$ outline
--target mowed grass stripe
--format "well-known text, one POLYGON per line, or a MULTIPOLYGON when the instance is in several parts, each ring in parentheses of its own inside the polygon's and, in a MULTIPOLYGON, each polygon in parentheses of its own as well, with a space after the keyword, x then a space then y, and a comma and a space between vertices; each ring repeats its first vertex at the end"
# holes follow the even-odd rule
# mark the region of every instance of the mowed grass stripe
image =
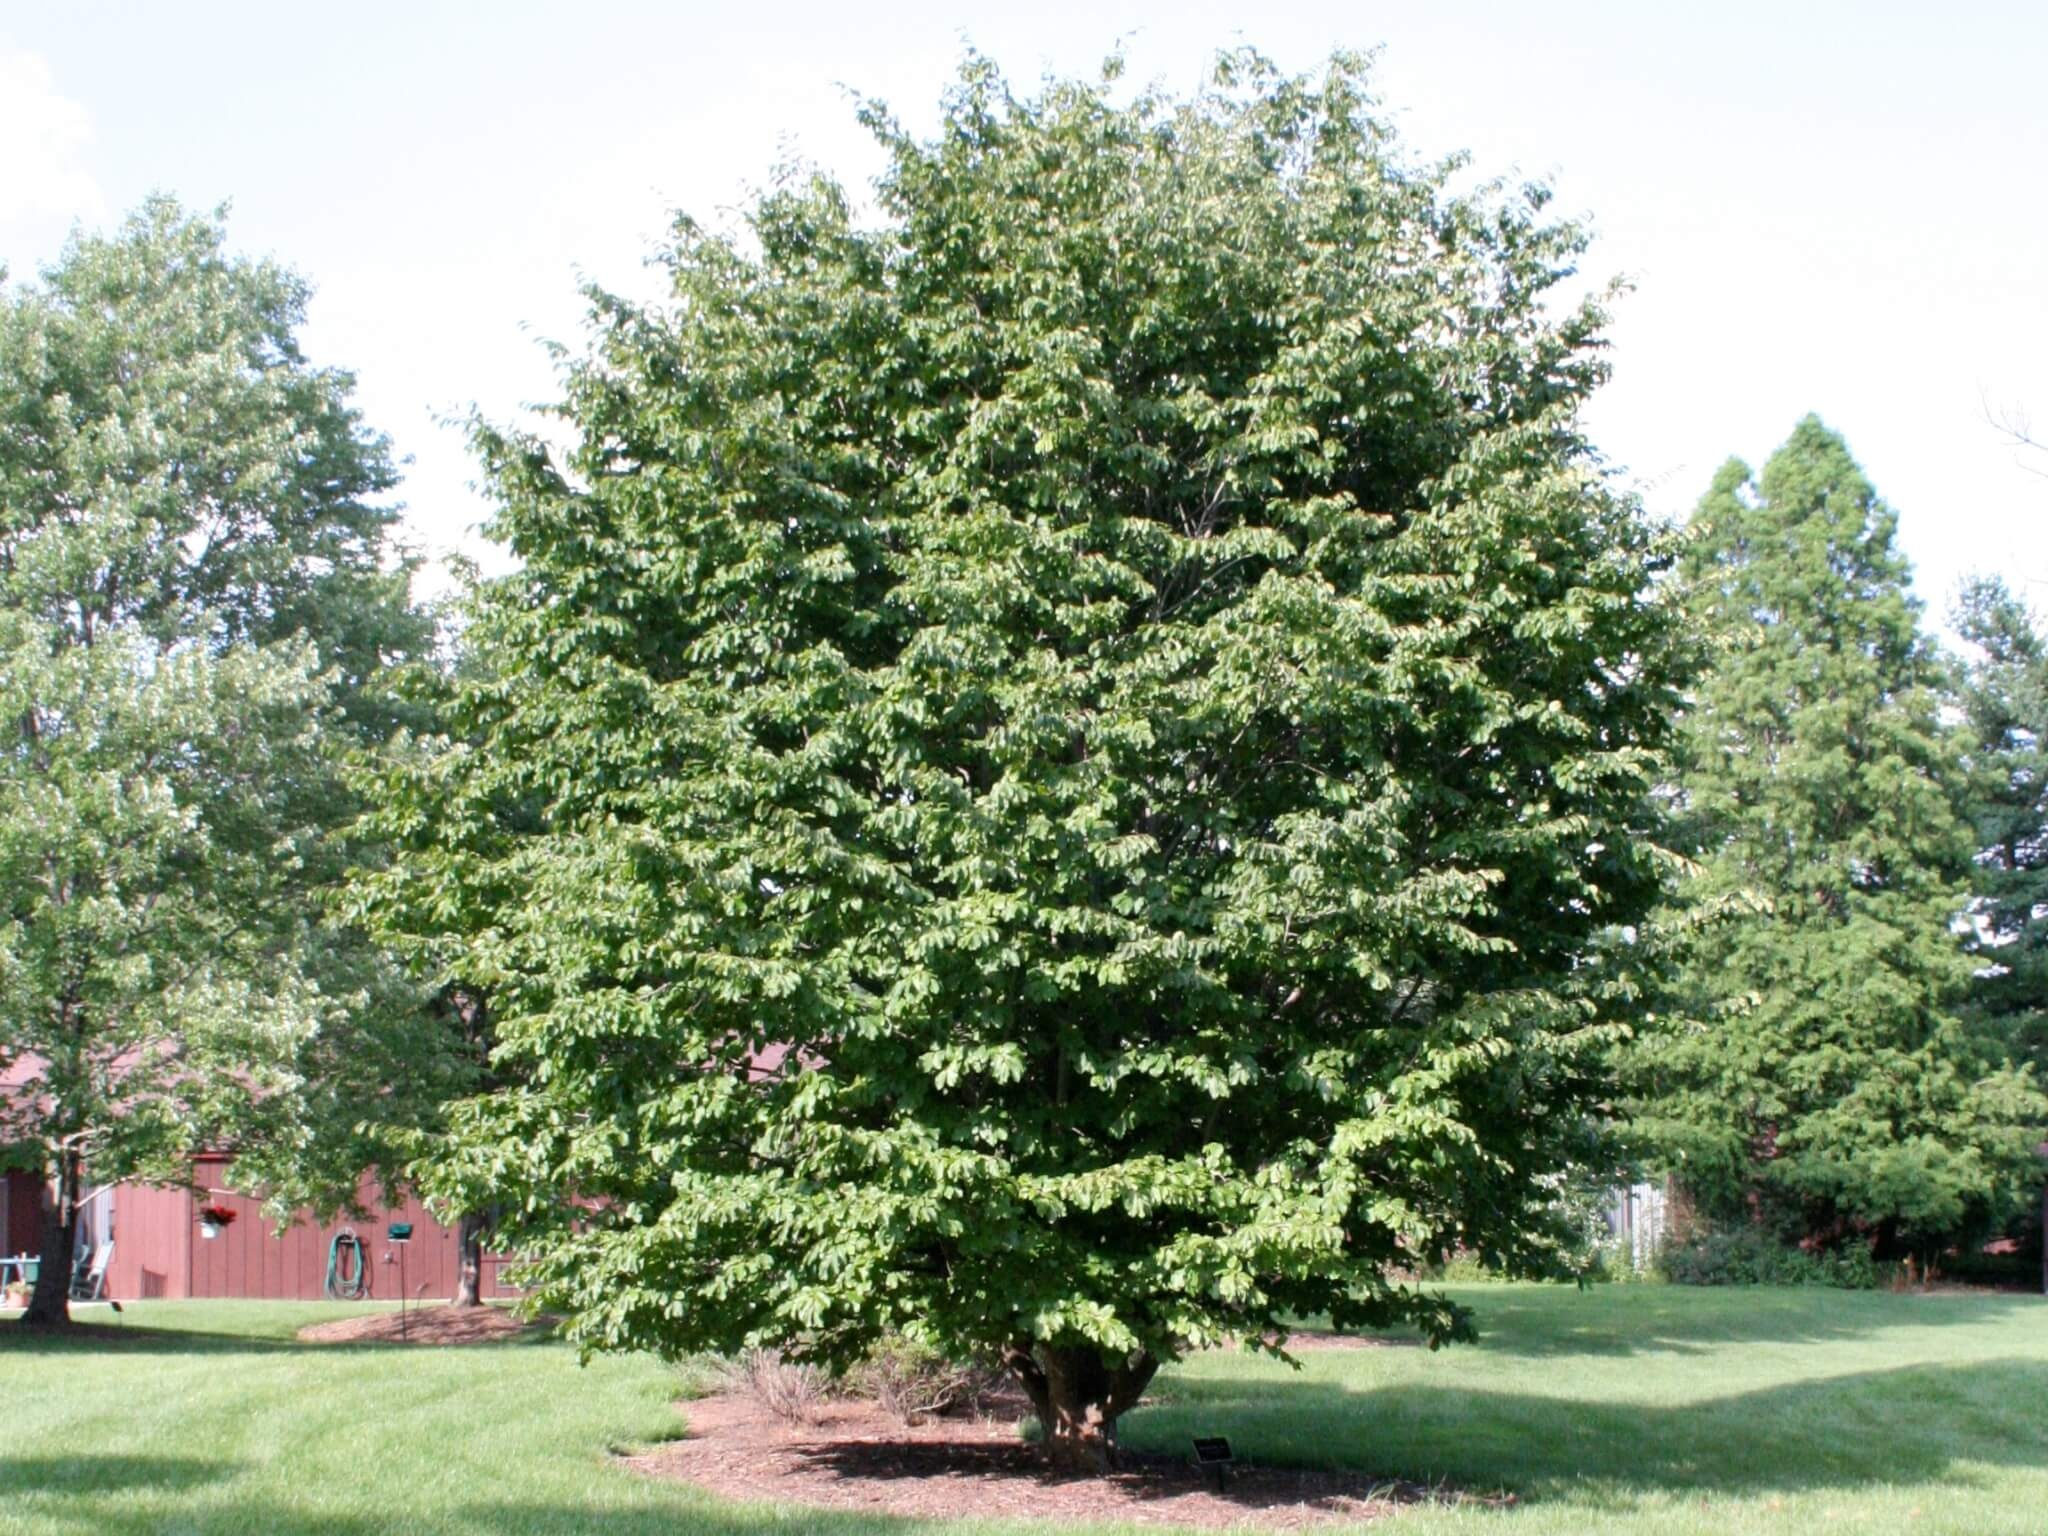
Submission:
MULTIPOLYGON (((1194 1433, 1227 1433, 1241 1456, 1514 1491, 1514 1509, 1415 1509, 1392 1522, 1399 1535, 1897 1531, 2026 1536, 2048 1530, 2048 1302, 2021 1296, 1901 1296, 1813 1291, 1481 1286, 1452 1289, 1480 1312, 1482 1343, 1435 1353, 1409 1346, 1303 1352, 1300 1368, 1239 1354, 1209 1353, 1160 1376, 1156 1401, 1124 1421, 1127 1445, 1179 1452, 1194 1433)), ((484 1533, 814 1531, 842 1536, 888 1531, 1017 1529, 988 1524, 937 1525, 729 1504, 620 1469, 609 1451, 676 1433, 683 1374, 646 1359, 600 1360, 582 1368, 562 1345, 526 1342, 456 1349, 296 1344, 298 1326, 360 1308, 262 1303, 131 1304, 124 1339, 43 1343, 0 1323, 0 1532, 271 1532, 337 1536, 393 1531, 484 1533)))

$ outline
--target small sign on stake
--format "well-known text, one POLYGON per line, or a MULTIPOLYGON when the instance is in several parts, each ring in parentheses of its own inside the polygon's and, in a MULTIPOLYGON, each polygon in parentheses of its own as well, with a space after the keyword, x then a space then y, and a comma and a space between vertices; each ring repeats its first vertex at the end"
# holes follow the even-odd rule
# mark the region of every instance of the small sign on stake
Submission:
POLYGON ((1196 1437, 1192 1440, 1195 1466, 1210 1475, 1217 1492, 1222 1492, 1228 1484, 1230 1469, 1235 1460, 1226 1437, 1196 1437))

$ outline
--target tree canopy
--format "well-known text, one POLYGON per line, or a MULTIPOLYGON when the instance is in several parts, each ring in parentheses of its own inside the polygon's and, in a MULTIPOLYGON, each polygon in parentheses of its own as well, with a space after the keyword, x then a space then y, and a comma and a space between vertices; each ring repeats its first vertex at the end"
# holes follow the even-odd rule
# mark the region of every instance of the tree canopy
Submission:
POLYGON ((1962 695, 1967 727, 1970 797, 1977 848, 1971 932, 1978 969, 1974 993, 1987 1021, 2004 1035, 2017 1057, 2048 1073, 2048 646, 2036 617, 1999 578, 1984 578, 1968 583, 1956 610, 1956 628, 1973 650, 1962 695))
POLYGON ((343 760, 404 718, 382 669, 429 644, 430 628, 407 601, 408 568, 391 547, 390 455, 349 406, 350 377, 308 364, 295 342, 307 290, 281 267, 228 255, 221 223, 155 198, 112 236, 77 236, 40 283, 0 295, 0 716, 9 722, 0 786, 0 1138, 55 1183, 32 1320, 62 1319, 80 1178, 184 1180, 190 1156, 293 1088, 296 1055, 320 1030, 376 1016, 377 998, 407 995, 415 985, 327 916, 324 895, 354 862, 343 760))
POLYGON ((515 1084, 465 1106, 437 1186, 460 1204, 496 1195, 530 1281, 586 1347, 687 1350, 761 1344, 843 1361, 884 1329, 1009 1360, 1059 1446, 1093 1448, 1161 1360, 1232 1335, 1258 1339, 1307 1314, 1456 1333, 1458 1312, 1400 1275, 1460 1245, 1511 1268, 1552 1266, 1554 1175, 1598 1139, 1619 972, 1588 957, 1656 901, 1661 864, 1645 829, 1678 655, 1653 536, 1587 450, 1574 410, 1602 375, 1600 301, 1568 298, 1582 231, 1548 217, 1541 186, 1450 190, 1455 166, 1413 164, 1372 109, 1360 60, 1299 80, 1234 55, 1192 100, 1067 80, 1024 98, 972 60, 929 141, 864 108, 889 160, 869 217, 827 176, 790 171, 723 233, 678 220, 662 304, 593 293, 594 344, 566 376, 567 452, 504 430, 478 434, 517 571, 479 594, 449 748, 393 781, 380 824, 401 849, 364 901, 428 976, 487 997, 515 1084))
POLYGON ((2043 1101, 1998 1034, 1974 1028, 1968 1007, 1975 965, 1962 940, 1974 842, 1957 740, 1939 718, 1947 679, 1935 650, 1920 634, 1905 561, 1894 546, 1895 519, 1835 433, 1808 416, 1756 477, 1739 461, 1724 466, 1699 508, 1683 575, 1687 608, 1716 653, 1685 713, 1676 757, 1680 846, 1700 862, 1683 900, 1734 905, 1738 914, 1695 925, 1676 979, 1672 1010, 1683 1025, 1648 1042, 1651 1084, 1639 1125, 1710 1215, 1762 1218, 1794 1235, 1824 1242, 1861 1232, 1896 1252, 1939 1249, 1957 1234, 2009 1214, 2034 1186, 2043 1101))

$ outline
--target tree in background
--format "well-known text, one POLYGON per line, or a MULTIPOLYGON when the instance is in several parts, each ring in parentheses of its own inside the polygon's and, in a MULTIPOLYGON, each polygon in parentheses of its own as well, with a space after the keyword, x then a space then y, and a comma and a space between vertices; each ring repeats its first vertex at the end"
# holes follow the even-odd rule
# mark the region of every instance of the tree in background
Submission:
POLYGON ((487 996, 513 1085, 464 1106, 434 1187, 459 1206, 497 1197, 537 1295, 588 1349, 772 1347, 843 1363, 891 1328, 939 1349, 1000 1354, 1030 1393, 1055 1453, 1099 1460, 1160 1361, 1225 1338, 1268 1339, 1301 1315, 1458 1334, 1459 1311, 1399 1277, 1458 1246, 1517 1271, 1556 1265, 1554 1174, 1596 1148, 1618 1015, 1593 945, 1651 910, 1662 868, 1645 830, 1673 693, 1674 624, 1652 590, 1655 542, 1592 462, 1573 412, 1602 374, 1599 306, 1560 301, 1583 235, 1545 217, 1542 188, 1450 193, 1451 167, 1407 164, 1347 57, 1313 82, 1234 56, 1191 102, 1062 82, 1025 101, 973 61, 929 143, 866 111, 890 159, 871 225, 821 176, 789 176, 727 237, 678 223, 665 305, 595 295, 596 350, 568 379, 566 459, 527 437, 482 433, 502 538, 523 564, 483 593, 448 748, 395 782, 378 823, 401 851, 364 899, 429 980, 487 996))
POLYGON ((1739 461, 1723 467, 1700 506, 1683 574, 1686 605, 1717 651, 1684 716, 1678 762, 1680 842, 1699 864, 1684 893, 1691 904, 1749 903, 1748 913, 1694 926, 1674 984, 1673 1011, 1685 1024, 1644 1044, 1649 1086, 1637 1130, 1664 1154, 1704 1211, 1727 1219, 1755 1215, 1809 1241, 1872 1234, 1885 1252, 1927 1252, 2014 1209, 2028 1188, 2045 1114, 2034 1082, 2010 1064, 2002 1037, 1973 1026, 1967 1008, 1975 963, 1959 937, 1974 849, 1956 746, 1939 719, 1944 674, 1918 627, 1905 562, 1893 545, 1895 521, 1836 434, 1809 416, 1755 478, 1739 461))
POLYGON ((377 1013, 391 993, 374 953, 326 918, 325 894, 356 861, 344 762, 403 723, 405 709, 380 681, 386 663, 428 646, 431 626, 407 604, 408 565, 393 557, 390 454, 349 407, 350 376, 308 364, 296 342, 307 289, 284 269, 227 255, 219 218, 193 217, 159 197, 110 237, 76 237, 40 284, 0 296, 0 694, 11 747, 0 759, 0 1137, 49 1173, 55 1189, 29 1321, 62 1322, 82 1178, 184 1181, 196 1148, 232 1142, 265 1102, 289 1091, 306 1041, 377 1013))
MULTIPOLYGON (((364 944, 351 943, 348 958, 373 973, 359 977, 348 1012, 300 1035, 261 1099, 241 1106, 234 1179, 265 1197, 267 1209, 280 1219, 304 1210, 320 1219, 365 1214, 365 1193, 371 1191, 393 1206, 418 1186, 415 1165, 436 1157, 452 1103, 492 1086, 490 1019, 480 999, 461 988, 428 989, 390 967, 388 957, 364 944)), ((456 1211, 457 1271, 456 1306, 482 1306, 485 1240, 490 1230, 490 1206, 476 1202, 456 1211)))
MULTIPOLYGON (((298 1037, 290 1061, 275 1073, 267 1094, 246 1106, 233 1178, 264 1195, 268 1211, 280 1220, 304 1210, 321 1219, 366 1215, 366 1194, 396 1205, 418 1186, 414 1166, 435 1157, 451 1103, 493 1086, 492 1037, 485 999, 463 984, 424 984, 366 937, 360 880, 385 866, 389 847, 370 829, 394 779, 404 782, 408 762, 433 748, 459 658, 451 652, 388 667, 381 685, 403 728, 350 754, 345 771, 350 860, 337 889, 330 891, 323 937, 340 940, 323 951, 329 982, 351 1005, 298 1037)), ((488 1205, 455 1212, 458 1253, 456 1305, 483 1305, 484 1241, 490 1227, 488 1205)))
POLYGON ((1974 953, 1978 966, 1975 994, 1990 1022, 2006 1037, 2015 1055, 2048 1072, 2048 648, 2034 614, 1999 579, 1987 578, 1968 583, 1956 608, 1956 631, 1973 648, 1962 696, 1968 725, 1971 802, 1976 838, 1974 953))

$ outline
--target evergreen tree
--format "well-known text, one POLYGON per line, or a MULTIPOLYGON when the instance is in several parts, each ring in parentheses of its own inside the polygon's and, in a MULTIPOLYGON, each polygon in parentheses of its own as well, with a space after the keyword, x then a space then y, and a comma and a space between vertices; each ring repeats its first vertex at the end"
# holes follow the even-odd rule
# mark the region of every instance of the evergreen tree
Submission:
POLYGON ((2006 1037, 2016 1055, 2048 1073, 2048 647, 2034 614, 1999 579, 1989 578, 1968 583, 1955 610, 1957 631, 1973 649, 1962 697, 1969 728, 1971 806, 1978 852, 1974 879, 1975 998, 1990 1024, 2006 1037))
POLYGON ((1556 1265, 1555 1174, 1593 1149, 1620 1012, 1590 951, 1657 900, 1663 868, 1644 831, 1670 708, 1675 625, 1652 589, 1660 556, 1634 508, 1610 494, 1576 427, 1575 407, 1602 374, 1599 307, 1554 304, 1583 236, 1544 215, 1542 188, 1451 193, 1448 168, 1410 166, 1368 106, 1357 60, 1307 82, 1238 57, 1192 102, 1063 82, 1023 100, 974 62, 928 143, 867 112, 891 159, 871 222, 827 179, 790 177, 729 237, 679 224, 665 305, 598 298, 595 354, 569 378, 573 451, 486 432, 503 536, 524 564, 484 595, 452 744, 385 807, 403 853, 372 901, 431 978, 487 996, 514 1084, 465 1108, 438 1186, 460 1204, 497 1196, 538 1295, 586 1347, 685 1350, 763 1345, 842 1362, 886 1330, 1007 1359, 1062 1452, 1097 1455, 1160 1361, 1231 1336, 1259 1341, 1307 1314, 1456 1335, 1460 1313, 1402 1276, 1459 1245, 1513 1270, 1556 1265))
POLYGON ((1691 927, 1671 998, 1680 1026, 1645 1042, 1649 1086, 1638 1123, 1709 1215, 1756 1216, 1808 1240, 1871 1233, 1889 1251, 1935 1250, 1956 1234, 2009 1211, 2031 1185, 2043 1103, 2033 1085, 1965 1015, 1974 963, 1959 938, 1974 844, 1962 806, 1961 762, 1940 718, 1943 672, 1918 627, 1906 563, 1894 546, 1895 521, 1836 434, 1809 416, 1755 479, 1739 461, 1723 467, 1699 508, 1683 573, 1684 599, 1716 654, 1683 719, 1677 773, 1681 846, 1698 862, 1684 895, 1694 907, 1731 910, 1691 927))

